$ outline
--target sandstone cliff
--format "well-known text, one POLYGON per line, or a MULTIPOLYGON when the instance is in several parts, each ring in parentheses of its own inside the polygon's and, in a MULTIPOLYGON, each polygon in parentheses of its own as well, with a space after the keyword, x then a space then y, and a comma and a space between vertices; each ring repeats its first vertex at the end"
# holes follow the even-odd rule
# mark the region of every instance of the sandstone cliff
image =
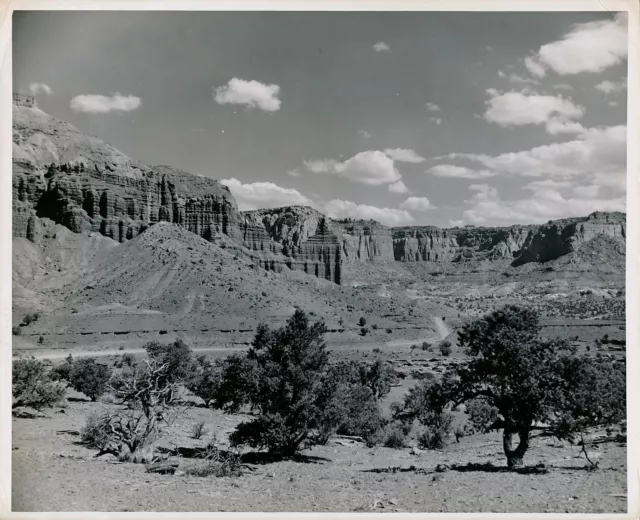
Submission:
POLYGON ((133 160, 101 140, 84 134, 68 123, 55 119, 39 109, 33 99, 15 96, 14 100, 13 119, 13 234, 36 241, 50 221, 61 224, 76 232, 96 231, 121 242, 137 235, 156 222, 163 221, 176 223, 210 241, 222 234, 240 241, 237 205, 228 188, 209 178, 194 176, 170 167, 151 167, 133 160))
POLYGON ((463 228, 443 229, 432 226, 420 226, 389 228, 375 221, 333 220, 312 208, 297 206, 240 212, 228 188, 207 177, 193 175, 169 166, 149 166, 133 160, 103 141, 84 134, 68 123, 55 119, 38 108, 33 98, 14 96, 13 123, 13 234, 35 242, 52 233, 58 223, 77 233, 97 232, 121 242, 133 238, 155 223, 163 221, 174 223, 271 271, 297 270, 341 284, 345 275, 345 266, 356 270, 361 263, 428 262, 462 267, 477 261, 498 261, 516 266, 532 262, 546 262, 568 254, 597 236, 606 236, 619 241, 625 241, 625 215, 620 213, 595 213, 586 217, 552 221, 544 225, 514 226, 504 228, 467 226, 463 228))

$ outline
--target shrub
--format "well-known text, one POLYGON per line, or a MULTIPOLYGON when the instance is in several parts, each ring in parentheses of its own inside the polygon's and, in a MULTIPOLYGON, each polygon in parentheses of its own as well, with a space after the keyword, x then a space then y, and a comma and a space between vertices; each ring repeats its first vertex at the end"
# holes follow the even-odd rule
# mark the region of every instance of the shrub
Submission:
POLYGON ((193 357, 191 348, 181 339, 177 339, 175 342, 168 344, 162 344, 154 341, 149 343, 144 347, 150 360, 155 362, 159 365, 166 365, 167 369, 165 373, 166 380, 158 382, 164 386, 175 383, 184 383, 188 385, 197 372, 197 364, 193 357))
POLYGON ((446 340, 442 342, 441 342, 439 346, 439 350, 442 355, 447 357, 451 355, 452 351, 452 345, 450 341, 446 340))
POLYGON ((190 464, 184 468, 185 473, 189 475, 201 477, 213 476, 218 477, 236 477, 241 476, 243 467, 240 456, 237 452, 231 451, 223 451, 219 449, 214 445, 210 444, 206 449, 202 460, 190 464))
POLYGON ((377 330, 378 329, 378 325, 376 324, 372 324, 371 327, 373 330, 377 330))
POLYGON ((482 398, 479 397, 466 402, 466 413, 474 431, 481 433, 485 433, 489 432, 496 422, 498 415, 498 409, 482 398))
POLYGON ((198 361, 200 368, 196 376, 191 379, 186 387, 196 396, 202 399, 207 408, 210 404, 218 395, 220 391, 221 377, 221 366, 218 364, 214 364, 202 357, 198 361))
POLYGON ((361 327, 360 334, 361 336, 365 336, 367 335, 369 331, 368 328, 364 327, 362 329, 361 327))
POLYGON ((366 324, 367 323, 365 318, 363 317, 362 316, 359 320, 358 324, 360 327, 364 327, 366 324))
POLYGON ((47 371, 44 363, 34 358, 22 358, 14 361, 12 368, 12 398, 13 396, 12 408, 23 406, 31 407, 39 411, 45 408, 51 407, 62 400, 66 389, 61 385, 53 380, 47 371))
POLYGON ((214 401, 214 406, 229 409, 237 409, 246 403, 257 411, 257 417, 249 422, 240 423, 230 437, 232 445, 247 444, 254 448, 266 448, 273 455, 285 457, 293 455, 303 447, 317 443, 314 433, 318 428, 328 405, 326 381, 326 373, 328 366, 328 353, 323 338, 326 328, 321 321, 310 326, 306 313, 298 309, 283 328, 272 330, 266 325, 259 326, 250 349, 245 358, 236 356, 223 367, 219 394, 214 401))
POLYGON ((74 361, 70 353, 65 360, 61 363, 57 365, 52 369, 50 373, 52 378, 57 381, 63 381, 70 382, 70 376, 74 361))
POLYGON ((419 445, 426 449, 443 449, 451 432, 453 419, 446 407, 448 402, 440 393, 438 384, 433 377, 422 381, 410 389, 406 395, 402 404, 393 403, 392 414, 395 420, 402 422, 408 428, 416 420, 423 426, 422 430, 418 437, 419 445))
POLYGON ((43 344, 44 340, 44 337, 43 336, 39 336, 38 341, 39 344, 43 344))
POLYGON ((33 313, 29 313, 24 316, 22 323, 25 326, 27 326, 33 322, 37 321, 40 315, 37 311, 33 313))
POLYGON ((22 330, 20 326, 13 326, 12 329, 12 335, 16 336, 20 336, 22 334, 22 330))
POLYGON ((205 421, 201 421, 193 424, 190 432, 191 438, 198 440, 202 438, 208 431, 204 422, 205 421))
POLYGON ((386 331, 387 334, 391 334, 392 333, 392 329, 391 328, 387 328, 386 331))
POLYGON ((424 352, 425 351, 431 350, 431 345, 427 342, 426 341, 421 344, 421 348, 424 352))
POLYGON ((453 419, 451 415, 446 413, 434 416, 435 420, 431 425, 426 425, 418 436, 418 442, 420 447, 424 449, 435 450, 442 450, 446 445, 451 432, 453 419))
POLYGON ((120 461, 143 462, 150 462, 154 459, 153 444, 160 434, 162 425, 170 420, 170 410, 168 406, 175 391, 173 384, 167 384, 167 364, 160 365, 155 361, 145 361, 144 364, 124 372, 112 380, 110 387, 121 404, 126 404, 127 408, 120 408, 97 415, 90 415, 81 433, 81 437, 88 447, 99 449, 97 456, 108 453, 115 455, 120 461))
POLYGON ((135 366, 135 358, 132 354, 128 353, 126 353, 122 355, 121 361, 123 366, 125 365, 129 367, 131 367, 135 366))
POLYGON ((75 390, 84 394, 93 401, 96 401, 98 397, 107 391, 107 385, 111 377, 112 372, 110 367, 106 365, 97 363, 94 358, 84 358, 75 361, 72 365, 69 374, 69 384, 75 390))
POLYGON ((406 447, 406 440, 408 432, 406 428, 402 424, 396 423, 388 423, 383 430, 384 439, 382 444, 385 447, 396 449, 401 449, 406 447))

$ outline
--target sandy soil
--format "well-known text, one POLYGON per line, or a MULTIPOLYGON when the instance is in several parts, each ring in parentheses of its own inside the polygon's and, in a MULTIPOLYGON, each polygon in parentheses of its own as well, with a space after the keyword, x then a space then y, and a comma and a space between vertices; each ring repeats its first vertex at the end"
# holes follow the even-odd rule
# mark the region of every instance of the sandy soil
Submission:
MULTIPOLYGON (((226 478, 146 474, 144 464, 117 464, 108 456, 95 460, 94 453, 78 443, 79 437, 64 431, 80 429, 89 413, 111 405, 74 400, 64 409, 51 410, 46 418, 13 418, 13 511, 328 511, 495 512, 568 512, 609 513, 626 511, 626 447, 613 442, 602 443, 591 455, 601 465, 597 471, 587 471, 585 458, 576 458, 579 449, 548 438, 537 438, 526 458, 527 465, 546 464, 548 474, 517 474, 505 471, 499 434, 475 435, 452 443, 443 451, 414 452, 410 449, 369 448, 350 439, 336 438, 325 446, 306 451, 307 462, 286 461, 255 466, 242 477, 226 478), (451 470, 435 472, 437 464, 447 464, 451 470), (490 464, 482 469, 471 464, 490 464), (397 472, 382 472, 395 467, 397 472)), ((196 441, 188 437, 189 426, 199 420, 205 421, 209 430, 223 439, 242 418, 203 408, 190 408, 158 444, 205 445, 207 438, 196 441)))

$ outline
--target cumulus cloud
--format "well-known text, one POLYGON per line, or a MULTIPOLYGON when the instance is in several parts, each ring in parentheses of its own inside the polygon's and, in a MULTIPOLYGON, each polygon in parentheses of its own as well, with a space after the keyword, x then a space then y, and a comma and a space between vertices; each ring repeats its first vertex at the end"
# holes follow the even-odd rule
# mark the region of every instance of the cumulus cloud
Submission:
POLYGON ((594 88, 606 94, 616 94, 622 92, 627 89, 627 80, 624 78, 617 82, 613 82, 608 80, 605 80, 597 84, 594 88))
POLYGON ((384 153, 396 161, 402 162, 417 163, 424 162, 426 159, 417 154, 414 150, 410 149, 391 149, 389 148, 384 150, 384 153))
POLYGON ((559 40, 543 45, 534 56, 528 57, 524 63, 532 74, 541 77, 545 75, 545 66, 550 68, 558 74, 563 75, 569 75, 583 73, 599 73, 612 66, 622 62, 627 56, 627 21, 624 16, 620 18, 577 24, 559 40))
POLYGON ((70 108, 75 112, 80 112, 98 114, 113 112, 128 112, 138 109, 142 103, 139 97, 131 95, 126 96, 116 93, 110 96, 98 95, 91 94, 85 95, 79 95, 71 99, 70 104, 70 108))
POLYGON ((402 194, 409 193, 408 189, 402 181, 398 181, 396 182, 388 185, 388 190, 393 193, 397 193, 402 194))
POLYGON ((463 222, 478 225, 505 225, 517 223, 523 224, 534 223, 543 223, 549 220, 585 214, 595 211, 625 211, 625 200, 624 196, 608 199, 598 199, 598 189, 591 187, 582 187, 574 188, 572 193, 563 195, 556 188, 541 186, 534 190, 531 196, 509 200, 502 200, 498 195, 497 191, 486 191, 485 184, 481 187, 474 186, 475 193, 473 198, 466 202, 473 204, 471 208, 463 212, 463 222))
POLYGON ((347 201, 338 199, 334 199, 324 204, 323 210, 329 217, 338 219, 349 218, 356 219, 375 220, 387 226, 394 226, 411 224, 414 220, 413 216, 405 210, 388 208, 383 208, 361 204, 357 204, 351 201, 347 201))
POLYGON ((390 52, 391 49, 390 49, 389 45, 382 41, 375 43, 372 47, 374 51, 379 52, 390 52))
POLYGON ((452 153, 435 159, 444 158, 474 162, 478 165, 477 169, 448 164, 441 164, 432 168, 430 172, 436 175, 456 177, 479 178, 487 171, 495 175, 552 178, 563 180, 574 178, 585 179, 585 176, 597 176, 608 177, 623 176, 626 169, 626 125, 586 129, 573 140, 545 145, 522 151, 506 153, 495 156, 480 154, 452 153))
POLYGON ((511 73, 508 77, 509 81, 513 82, 511 83, 522 84, 537 85, 541 82, 532 78, 530 78, 524 77, 514 73, 511 73))
POLYGON ((542 95, 527 91, 502 93, 494 89, 489 89, 488 93, 491 97, 486 102, 487 107, 484 117, 488 121, 503 126, 538 125, 554 121, 567 122, 568 120, 581 118, 585 112, 584 107, 577 105, 571 100, 560 96, 542 95))
POLYGON ((434 117, 430 117, 429 120, 435 122, 436 125, 440 125, 441 124, 443 120, 440 118, 434 117))
POLYGON ((371 136, 371 134, 365 130, 360 130, 359 129, 358 134, 365 139, 369 139, 371 136))
POLYGON ((227 85, 213 88, 213 96, 215 101, 219 104, 236 104, 245 105, 250 108, 258 108, 264 111, 271 112, 279 110, 281 105, 281 101, 278 97, 280 92, 280 86, 273 84, 264 84, 254 80, 247 81, 239 78, 234 77, 229 81, 227 85))
POLYGON ((441 111, 441 108, 436 104, 431 102, 427 102, 426 105, 426 106, 428 110, 433 112, 437 112, 441 111))
POLYGON ((295 189, 281 187, 273 183, 269 182, 244 183, 234 178, 221 180, 220 182, 228 187, 238 204, 239 209, 243 211, 264 208, 273 208, 292 205, 298 205, 315 206, 314 202, 295 189))
POLYGON ((556 89, 559 90, 573 90, 573 88, 571 85, 564 83, 560 83, 562 84, 557 84, 552 87, 556 89))
POLYGON ((428 169, 425 173, 439 177, 456 178, 477 179, 491 177, 496 175, 496 173, 488 170, 481 170, 450 164, 440 164, 428 169))
POLYGON ((41 94, 49 95, 54 94, 52 90, 47 84, 34 82, 29 85, 28 92, 33 96, 41 94))
POLYGON ((394 183, 401 180, 401 176, 395 167, 393 159, 381 151, 366 151, 359 153, 343 162, 327 159, 305 161, 305 167, 310 171, 314 173, 326 173, 338 176, 346 179, 352 182, 373 186, 377 186, 394 183))
POLYGON ((408 197, 400 206, 401 209, 413 211, 426 211, 435 208, 431 203, 428 198, 424 197, 408 197))
POLYGON ((546 76, 546 71, 544 65, 534 58, 530 57, 526 57, 524 61, 526 67, 529 72, 533 75, 540 78, 546 76))

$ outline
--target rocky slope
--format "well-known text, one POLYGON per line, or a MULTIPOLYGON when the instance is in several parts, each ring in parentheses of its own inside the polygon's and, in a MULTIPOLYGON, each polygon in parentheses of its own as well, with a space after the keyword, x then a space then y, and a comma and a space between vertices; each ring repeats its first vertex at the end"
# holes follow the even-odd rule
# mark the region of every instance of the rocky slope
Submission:
POLYGON ((32 97, 14 96, 13 123, 13 234, 36 243, 53 235, 57 223, 77 233, 96 232, 120 242, 134 238, 152 225, 163 221, 173 223, 270 271, 297 270, 340 284, 348 281, 358 269, 370 264, 382 268, 382 264, 425 262, 435 266, 468 270, 481 261, 517 266, 532 262, 547 262, 569 254, 595 237, 604 236, 624 242, 626 232, 625 215, 620 213, 595 213, 586 217, 554 221, 541 225, 489 228, 468 226, 463 228, 441 229, 433 226, 388 228, 374 221, 334 220, 311 208, 296 206, 239 213, 235 200, 227 187, 208 177, 196 176, 169 166, 149 166, 133 160, 101 140, 84 134, 70 124, 56 119, 39 109, 32 97))

